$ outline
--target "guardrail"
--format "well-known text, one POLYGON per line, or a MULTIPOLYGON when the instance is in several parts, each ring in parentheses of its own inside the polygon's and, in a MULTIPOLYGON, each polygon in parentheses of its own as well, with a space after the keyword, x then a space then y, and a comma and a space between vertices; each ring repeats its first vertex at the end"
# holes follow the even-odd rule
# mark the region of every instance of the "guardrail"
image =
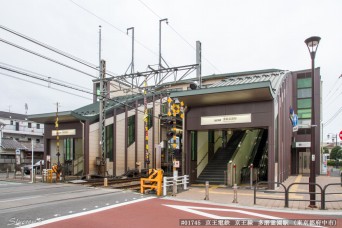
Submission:
POLYGON ((272 182, 262 181, 264 182, 259 182, 255 184, 254 191, 254 206, 257 202, 257 199, 270 200, 284 200, 284 207, 287 208, 289 207, 289 202, 292 201, 307 201, 309 202, 313 200, 309 199, 290 199, 289 194, 299 194, 308 195, 315 194, 320 195, 320 199, 315 200, 315 202, 320 202, 321 204, 321 208, 319 209, 323 210, 326 209, 326 203, 329 202, 342 202, 342 199, 331 200, 327 200, 326 197, 328 195, 342 195, 342 189, 341 192, 327 192, 328 187, 333 186, 341 186, 342 188, 342 182, 341 183, 334 183, 326 185, 322 188, 319 184, 315 183, 293 183, 291 184, 287 187, 281 183, 279 182, 272 182), (320 189, 320 192, 315 193, 311 192, 291 192, 290 190, 292 186, 294 186, 295 185, 308 185, 306 186, 314 185, 320 189), (261 189, 258 187, 263 184, 276 184, 282 187, 284 191, 280 191, 274 190, 268 191, 264 189, 265 188, 261 189), (261 192, 265 194, 270 193, 274 194, 275 193, 279 193, 284 194, 284 198, 261 197, 257 196, 257 192, 261 192))
POLYGON ((189 175, 185 175, 183 176, 167 177, 163 177, 163 196, 165 196, 167 195, 167 191, 168 187, 173 187, 173 194, 176 194, 178 191, 177 185, 181 185, 183 186, 183 190, 187 190, 188 189, 189 179, 189 175))
POLYGON ((336 195, 340 194, 341 196, 342 192, 338 192, 328 193, 326 192, 327 188, 331 186, 336 185, 336 186, 341 185, 342 188, 342 174, 341 177, 341 184, 339 183, 332 183, 327 185, 323 188, 322 197, 321 209, 326 209, 325 207, 325 203, 328 202, 342 202, 342 198, 341 200, 326 200, 326 196, 329 195, 336 195))

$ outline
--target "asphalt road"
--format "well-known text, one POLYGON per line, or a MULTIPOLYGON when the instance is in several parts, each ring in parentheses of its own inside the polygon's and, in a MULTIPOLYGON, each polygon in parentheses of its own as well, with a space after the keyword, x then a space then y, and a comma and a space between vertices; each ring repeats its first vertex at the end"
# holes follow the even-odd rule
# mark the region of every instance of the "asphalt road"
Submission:
POLYGON ((135 200, 146 197, 134 192, 110 189, 97 188, 68 184, 50 184, 38 183, 34 184, 26 183, 13 183, 0 181, 0 227, 16 227, 30 224, 41 221, 73 214, 97 209, 111 205, 118 204, 135 200))
POLYGON ((106 227, 160 227, 165 228, 197 226, 201 227, 216 226, 238 226, 245 227, 258 226, 277 227, 281 226, 294 227, 342 227, 341 212, 322 211, 316 210, 311 211, 286 210, 246 207, 219 204, 206 201, 188 201, 184 199, 175 200, 174 197, 158 198, 153 195, 143 195, 134 192, 110 189, 88 187, 74 184, 18 183, 0 181, 0 228, 15 227, 91 227, 99 228, 106 227), (309 225, 300 224, 305 222, 309 225))

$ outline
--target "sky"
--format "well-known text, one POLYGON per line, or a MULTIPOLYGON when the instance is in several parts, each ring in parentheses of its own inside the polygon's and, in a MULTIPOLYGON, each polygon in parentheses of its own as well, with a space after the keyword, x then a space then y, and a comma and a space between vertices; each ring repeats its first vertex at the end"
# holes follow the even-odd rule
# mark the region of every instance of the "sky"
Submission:
MULTIPOLYGON (((342 1, 338 0, 323 1, 319 0, 257 0, 175 0, 171 1, 161 0, 49 0, 14 0, 8 1, 0 0, 0 25, 89 63, 94 67, 99 66, 99 53, 106 62, 106 69, 114 75, 123 75, 129 67, 131 60, 131 33, 127 34, 127 28, 135 27, 135 71, 146 71, 148 65, 157 65, 159 49, 159 20, 167 18, 169 23, 161 22, 162 46, 162 55, 169 66, 181 66, 196 63, 195 41, 202 41, 202 75, 238 72, 273 68, 294 71, 311 68, 311 59, 304 40, 311 36, 320 36, 321 40, 316 56, 315 63, 321 70, 322 90, 322 110, 323 136, 326 141, 328 133, 337 134, 342 130, 342 28, 342 1), (99 25, 101 25, 101 53, 99 47, 99 25)), ((25 71, 43 78, 61 82, 76 88, 92 92, 92 80, 99 75, 96 70, 55 53, 0 28, 0 65, 25 71), (19 46, 69 66, 65 67, 19 49, 19 46)), ((25 114, 25 103, 28 107, 27 114, 56 112, 56 102, 60 103, 59 111, 64 111, 76 109, 92 102, 92 96, 88 93, 81 92, 0 69, 0 111, 8 111, 25 114)))

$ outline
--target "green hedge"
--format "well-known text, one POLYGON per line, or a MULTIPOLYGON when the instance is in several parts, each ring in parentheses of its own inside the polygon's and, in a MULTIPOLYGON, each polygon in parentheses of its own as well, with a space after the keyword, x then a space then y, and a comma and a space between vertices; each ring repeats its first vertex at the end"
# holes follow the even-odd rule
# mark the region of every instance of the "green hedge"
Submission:
POLYGON ((327 163, 328 166, 334 166, 335 168, 337 162, 338 167, 339 166, 342 166, 342 161, 338 161, 336 162, 336 160, 328 160, 327 163))

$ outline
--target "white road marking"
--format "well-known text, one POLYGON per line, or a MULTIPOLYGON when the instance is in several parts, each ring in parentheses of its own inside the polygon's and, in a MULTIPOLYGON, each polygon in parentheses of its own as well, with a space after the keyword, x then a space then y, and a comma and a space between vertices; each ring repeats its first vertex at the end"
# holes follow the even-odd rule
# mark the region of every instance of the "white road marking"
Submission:
POLYGON ((0 201, 0 203, 9 202, 22 200, 29 199, 38 198, 43 196, 32 196, 30 197, 25 197, 17 198, 6 200, 0 201))
POLYGON ((234 212, 246 215, 250 215, 268 219, 279 219, 277 220, 283 219, 283 218, 271 216, 253 212, 246 211, 238 209, 213 208, 205 207, 186 206, 176 205, 163 205, 166 206, 180 210, 199 215, 214 219, 245 219, 247 218, 229 217, 220 216, 204 212, 198 210, 215 211, 234 212))
POLYGON ((83 208, 83 212, 84 211, 88 208, 83 208))
POLYGON ((136 203, 152 199, 156 198, 154 197, 146 197, 146 198, 128 202, 123 203, 109 206, 93 210, 70 215, 63 216, 58 218, 54 218, 36 223, 34 224, 30 224, 25 226, 21 226, 21 228, 26 228, 37 227, 39 226, 48 224, 64 220, 78 217, 82 216, 99 212, 118 207, 136 203))

